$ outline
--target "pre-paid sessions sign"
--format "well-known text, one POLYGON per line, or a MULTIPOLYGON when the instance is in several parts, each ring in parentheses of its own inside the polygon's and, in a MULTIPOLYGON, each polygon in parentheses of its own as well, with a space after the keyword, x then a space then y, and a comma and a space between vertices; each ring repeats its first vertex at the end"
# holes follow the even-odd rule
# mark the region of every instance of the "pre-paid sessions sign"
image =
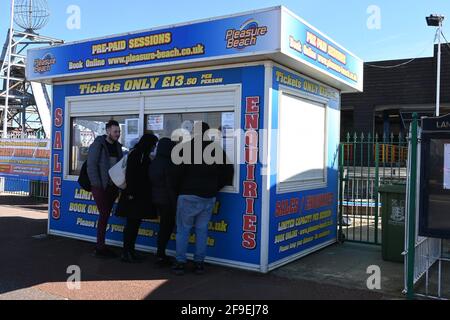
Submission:
POLYGON ((27 78, 32 80, 97 71, 113 70, 126 67, 139 67, 157 64, 204 59, 233 55, 252 54, 256 52, 276 51, 279 41, 279 19, 280 15, 278 10, 268 10, 251 14, 231 17, 165 28, 118 36, 33 50, 28 50, 27 78))
POLYGON ((150 66, 250 56, 257 60, 257 55, 271 56, 274 61, 279 61, 281 52, 284 59, 288 59, 300 70, 314 77, 315 73, 322 74, 354 89, 362 90, 363 76, 363 64, 360 59, 311 26, 282 7, 277 7, 250 13, 214 19, 166 28, 155 29, 124 35, 117 35, 105 38, 72 43, 28 51, 27 77, 31 80, 41 80, 129 68, 142 68, 150 66))
POLYGON ((22 140, 0 139, 0 176, 13 177, 17 177, 26 179, 41 180, 47 180, 49 172, 50 146, 50 140, 22 140))

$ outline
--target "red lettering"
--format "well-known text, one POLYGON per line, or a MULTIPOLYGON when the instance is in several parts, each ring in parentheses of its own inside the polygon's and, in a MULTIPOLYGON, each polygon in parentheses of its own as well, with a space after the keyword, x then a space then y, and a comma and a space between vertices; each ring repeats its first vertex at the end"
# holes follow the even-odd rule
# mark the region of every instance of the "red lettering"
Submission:
POLYGON ((246 214, 249 215, 253 215, 254 213, 254 199, 250 198, 247 198, 246 201, 246 214))
POLYGON ((255 180, 255 172, 258 159, 259 134, 257 130, 259 129, 259 121, 260 99, 259 97, 246 97, 246 104, 245 127, 246 130, 245 137, 245 161, 247 164, 247 179, 244 183, 244 188, 243 195, 246 200, 246 213, 243 217, 243 225, 242 246, 247 249, 255 249, 256 247, 257 216, 255 214, 254 209, 255 199, 258 195, 258 186, 255 180))
POLYGON ((277 201, 276 203, 275 214, 277 217, 282 215, 281 208, 281 201, 277 201))
POLYGON ((54 177, 53 180, 53 195, 56 196, 61 196, 61 188, 62 182, 61 177, 54 177))
POLYGON ((299 210, 299 198, 295 198, 291 200, 291 213, 297 213, 299 210))
POLYGON ((285 215, 289 213, 289 200, 282 200, 281 208, 283 216, 284 215, 285 215))
POLYGON ((257 198, 257 184, 253 181, 244 181, 244 192, 243 194, 244 198, 257 198))
POLYGON ((259 129, 259 114, 246 114, 245 117, 245 128, 246 130, 255 129, 255 130, 259 129))
POLYGON ((53 157, 54 157, 53 162, 53 172, 56 173, 61 173, 62 171, 62 164, 59 160, 59 154, 54 154, 53 157))
POLYGON ((53 219, 58 220, 60 219, 60 202, 58 200, 54 200, 52 203, 52 215, 53 219))
POLYGON ((56 131, 55 134, 54 145, 54 149, 57 150, 62 150, 62 136, 61 131, 56 131))
POLYGON ((334 197, 332 193, 327 193, 329 194, 321 194, 313 196, 308 196, 306 200, 306 210, 316 209, 319 208, 324 207, 331 206, 333 201, 334 197))
POLYGON ((245 140, 246 146, 254 147, 258 147, 258 138, 259 136, 257 131, 252 130, 245 132, 245 140))
POLYGON ((243 237, 242 246, 246 249, 255 249, 256 247, 256 235, 253 233, 247 232, 243 234, 242 239, 243 237))
POLYGON ((43 150, 39 149, 37 150, 36 151, 35 156, 36 158, 45 159, 49 159, 50 157, 50 150, 43 150))
POLYGON ((55 111, 55 122, 54 122, 56 127, 61 127, 63 124, 63 110, 61 108, 57 108, 55 111))
POLYGON ((254 165, 257 163, 258 159, 258 148, 245 148, 245 161, 247 164, 254 165))
POLYGON ((256 233, 256 226, 257 216, 255 215, 244 215, 244 219, 243 230, 246 232, 251 232, 256 233))
POLYGON ((259 108, 260 98, 258 97, 247 97, 246 102, 246 113, 259 113, 259 108))
POLYGON ((255 165, 247 165, 247 179, 245 180, 254 181, 255 179, 255 165))
POLYGON ((276 201, 275 211, 275 215, 278 217, 297 213, 299 212, 299 198, 293 198, 289 200, 276 201))

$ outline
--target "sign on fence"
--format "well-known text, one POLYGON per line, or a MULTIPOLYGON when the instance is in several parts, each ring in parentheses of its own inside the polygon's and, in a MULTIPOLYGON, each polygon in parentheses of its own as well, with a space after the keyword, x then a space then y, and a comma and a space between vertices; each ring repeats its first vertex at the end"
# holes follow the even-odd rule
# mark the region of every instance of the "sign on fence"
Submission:
POLYGON ((26 140, 4 139, 0 139, 0 176, 33 180, 39 180, 44 181, 48 180, 50 155, 50 140, 26 140))
POLYGON ((420 236, 436 238, 450 238, 450 173, 450 115, 439 117, 423 118, 422 123, 421 160, 421 183, 419 187, 420 193, 420 199, 419 208, 420 212, 419 223, 419 232, 420 236))

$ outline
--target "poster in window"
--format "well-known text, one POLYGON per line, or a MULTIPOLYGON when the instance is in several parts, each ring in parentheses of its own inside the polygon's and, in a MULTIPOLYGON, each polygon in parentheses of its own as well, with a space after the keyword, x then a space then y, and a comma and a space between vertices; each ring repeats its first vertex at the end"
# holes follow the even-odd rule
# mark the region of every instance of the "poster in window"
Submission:
POLYGON ((150 115, 148 116, 147 125, 147 130, 158 131, 164 130, 164 115, 150 115))
POLYGON ((232 112, 225 112, 227 113, 222 113, 222 125, 221 123, 223 135, 226 137, 227 136, 230 134, 232 134, 235 127, 235 120, 234 113, 232 112))
POLYGON ((139 119, 135 118, 136 119, 126 119, 125 122, 125 147, 129 149, 133 147, 134 143, 139 137, 139 119))
POLYGON ((235 151, 234 128, 235 130, 235 116, 234 112, 227 112, 222 114, 222 121, 221 126, 223 138, 222 141, 222 147, 226 153, 228 160, 234 163, 235 151))

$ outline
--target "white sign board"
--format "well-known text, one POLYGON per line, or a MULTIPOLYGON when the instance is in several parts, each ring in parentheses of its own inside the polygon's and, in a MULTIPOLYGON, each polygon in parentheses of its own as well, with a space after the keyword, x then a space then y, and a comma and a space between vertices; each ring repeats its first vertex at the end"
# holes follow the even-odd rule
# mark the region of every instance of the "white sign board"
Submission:
POLYGON ((443 178, 444 184, 444 189, 446 190, 450 190, 450 144, 445 144, 444 147, 444 171, 443 169, 444 175, 444 180, 443 178))

